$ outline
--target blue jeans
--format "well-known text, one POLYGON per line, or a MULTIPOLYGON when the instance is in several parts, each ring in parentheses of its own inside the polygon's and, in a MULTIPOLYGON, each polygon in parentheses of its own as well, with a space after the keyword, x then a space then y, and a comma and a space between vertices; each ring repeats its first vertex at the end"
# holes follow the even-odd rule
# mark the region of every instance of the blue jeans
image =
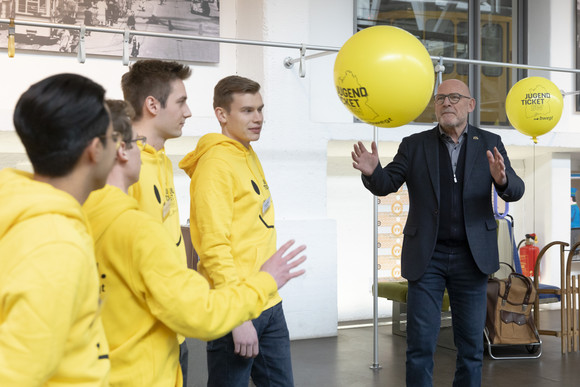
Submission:
POLYGON ((188 379, 188 349, 186 341, 184 341, 180 346, 180 355, 179 360, 183 377, 183 387, 187 387, 188 382, 187 377, 188 379))
POLYGON ((246 359, 235 354, 233 338, 231 332, 222 338, 207 342, 208 383, 208 387, 248 387, 250 376, 257 387, 267 387, 272 386, 289 387, 294 386, 291 359, 289 334, 281 302, 280 303, 262 312, 260 316, 252 321, 257 333, 259 344, 259 353, 257 357, 252 359, 246 359))
POLYGON ((456 368, 453 386, 468 387, 480 386, 483 357, 483 335, 486 313, 486 293, 488 276, 480 271, 468 249, 457 249, 452 252, 435 251, 431 260, 422 277, 416 281, 409 281, 407 305, 407 346, 406 377, 407 387, 432 386, 433 368, 433 359, 441 322, 441 307, 445 288, 447 288, 450 300, 454 340, 457 351, 456 368))

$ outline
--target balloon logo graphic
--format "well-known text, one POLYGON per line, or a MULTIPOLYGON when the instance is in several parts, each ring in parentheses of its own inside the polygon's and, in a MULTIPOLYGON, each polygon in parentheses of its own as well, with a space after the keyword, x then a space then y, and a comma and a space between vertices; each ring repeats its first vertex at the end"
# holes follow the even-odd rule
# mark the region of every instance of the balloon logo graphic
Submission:
POLYGON ((338 96, 346 108, 359 119, 374 126, 385 127, 396 127, 409 123, 421 114, 431 99, 435 80, 433 63, 426 49, 416 37, 402 29, 390 26, 373 26, 360 31, 347 40, 338 53, 334 67, 334 81, 338 96))
POLYGON ((563 99, 562 94, 556 85, 546 78, 540 77, 528 77, 517 82, 510 90, 506 98, 506 110, 507 116, 510 122, 517 130, 525 135, 531 136, 534 142, 537 143, 537 137, 546 133, 553 129, 560 120, 563 108, 563 99))

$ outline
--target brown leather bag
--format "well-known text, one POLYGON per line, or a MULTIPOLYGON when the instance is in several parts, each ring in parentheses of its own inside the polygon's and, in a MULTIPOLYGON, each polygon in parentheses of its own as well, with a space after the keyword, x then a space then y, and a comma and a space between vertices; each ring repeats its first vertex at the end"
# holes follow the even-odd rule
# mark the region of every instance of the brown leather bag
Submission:
POLYGON ((491 279, 488 281, 487 296, 487 309, 486 326, 489 338, 492 344, 528 344, 537 342, 536 330, 531 309, 536 296, 536 291, 530 278, 515 272, 511 272, 507 279, 491 279))

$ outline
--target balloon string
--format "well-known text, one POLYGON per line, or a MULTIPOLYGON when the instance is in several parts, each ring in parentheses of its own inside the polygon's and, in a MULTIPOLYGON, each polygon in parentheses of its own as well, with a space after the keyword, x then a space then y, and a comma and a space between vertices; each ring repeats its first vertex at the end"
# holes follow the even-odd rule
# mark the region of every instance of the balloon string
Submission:
POLYGON ((536 204, 536 186, 535 181, 536 181, 535 177, 536 173, 536 145, 534 142, 533 149, 533 231, 535 234, 536 230, 535 214, 536 204))

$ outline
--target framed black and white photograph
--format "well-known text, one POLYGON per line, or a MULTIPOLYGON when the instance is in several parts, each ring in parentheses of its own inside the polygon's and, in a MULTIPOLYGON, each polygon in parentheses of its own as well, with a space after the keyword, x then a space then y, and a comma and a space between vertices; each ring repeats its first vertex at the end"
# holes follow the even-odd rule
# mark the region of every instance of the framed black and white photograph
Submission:
MULTIPOLYGON (((165 33, 181 35, 219 37, 220 5, 218 0, 0 0, 0 18, 11 18, 28 21, 80 25, 153 33, 165 33)), ((130 35, 129 45, 131 58, 147 58, 214 63, 219 62, 219 43, 175 38, 130 35)), ((68 53, 76 53, 78 49, 80 31, 61 28, 33 27, 16 24, 15 33, 16 50, 26 50, 68 53)), ((88 55, 122 56, 124 34, 87 31, 85 35, 85 50, 88 55)), ((7 47, 8 25, 0 25, 0 46, 7 47)))

